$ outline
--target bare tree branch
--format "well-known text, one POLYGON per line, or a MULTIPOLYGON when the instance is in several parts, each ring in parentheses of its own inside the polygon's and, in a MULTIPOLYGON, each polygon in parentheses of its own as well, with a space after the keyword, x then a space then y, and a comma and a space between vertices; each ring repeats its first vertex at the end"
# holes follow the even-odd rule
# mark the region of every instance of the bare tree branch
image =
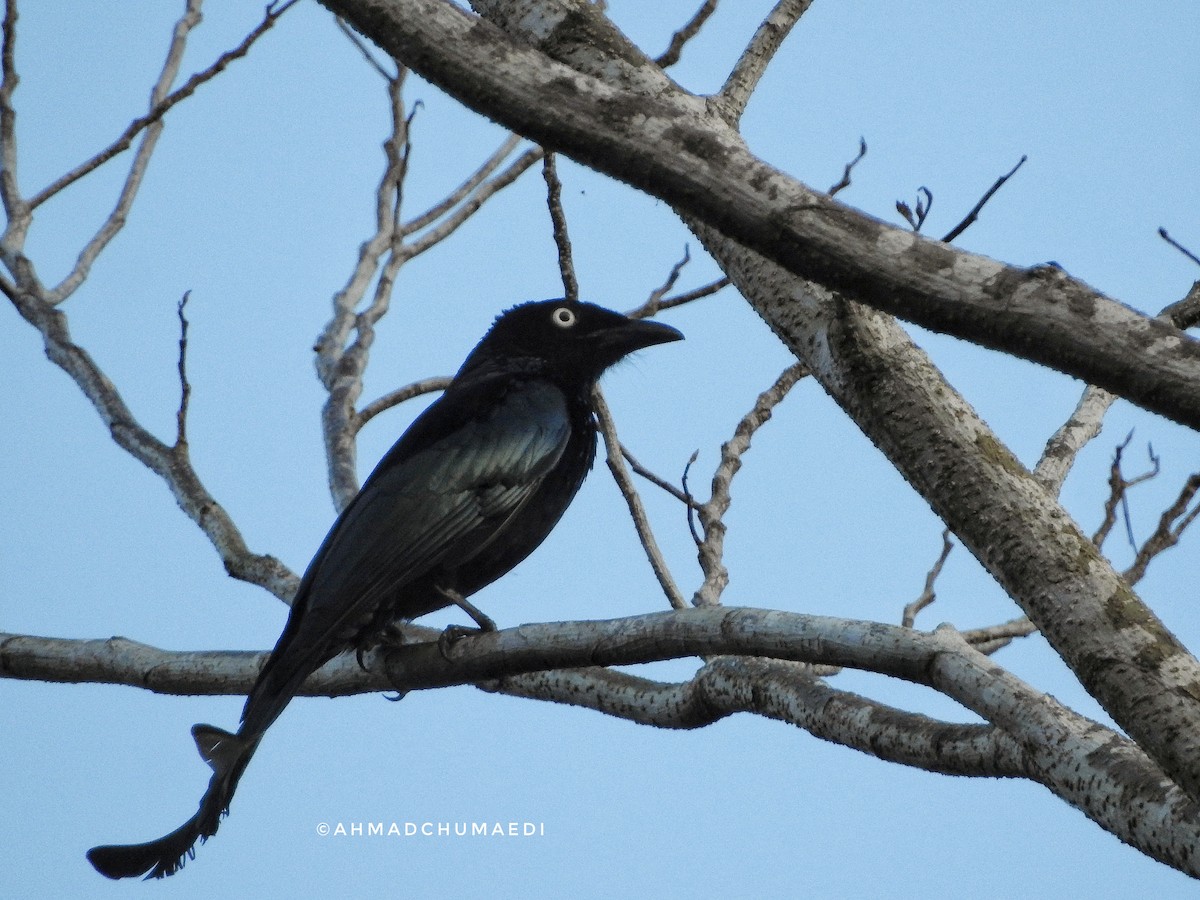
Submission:
POLYGON ((1193 262, 1200 266, 1200 258, 1194 253, 1173 238, 1164 227, 1160 227, 1157 232, 1161 238, 1184 255, 1193 262))
POLYGON ((698 507, 698 515, 704 534, 698 548, 698 559, 705 579, 693 598, 693 605, 700 607, 717 605, 729 579, 728 572, 723 563, 724 536, 726 529, 723 518, 731 503, 731 485, 734 477, 741 467, 741 460, 757 430, 770 419, 775 406, 784 398, 797 381, 809 374, 807 367, 800 363, 794 363, 780 374, 773 385, 759 395, 753 408, 738 423, 730 440, 722 445, 720 461, 714 474, 710 499, 698 507))
POLYGON ((914 233, 919 233, 931 209, 933 200, 932 192, 926 186, 920 186, 917 192, 917 199, 915 203, 915 210, 903 201, 897 200, 895 204, 896 211, 906 220, 914 233))
MULTIPOLYGON (((522 142, 520 135, 510 134, 491 155, 469 176, 460 185, 431 207, 402 226, 403 234, 410 235, 427 227, 444 216, 466 199, 497 170, 504 161, 522 142)), ((532 153, 527 167, 541 158, 543 152, 537 147, 532 153)))
POLYGON ((176 416, 176 447, 186 447, 188 443, 187 436, 187 418, 190 404, 191 388, 186 369, 189 324, 185 309, 190 296, 190 291, 184 293, 177 306, 177 313, 180 325, 179 349, 177 367, 180 385, 180 400, 176 416))
POLYGON ((1023 155, 1017 164, 1005 174, 1000 176, 984 194, 963 220, 941 239, 946 243, 951 243, 976 221, 980 212, 993 195, 1012 177, 1027 160, 1027 156, 1023 155))
POLYGON ((1135 559, 1132 565, 1122 573, 1130 585, 1135 584, 1143 577, 1150 562, 1158 555, 1178 543, 1182 534, 1200 513, 1200 505, 1188 511, 1188 507, 1200 486, 1200 472, 1189 476, 1174 503, 1163 512, 1156 530, 1137 550, 1135 559))
POLYGON ((672 575, 654 536, 643 504, 623 459, 621 446, 610 411, 599 387, 593 389, 592 400, 596 410, 599 428, 605 444, 608 466, 626 502, 642 545, 652 569, 669 603, 674 609, 685 609, 687 604, 672 575))
POLYGON ((355 431, 359 430, 375 416, 408 400, 424 394, 444 390, 452 380, 451 376, 435 376, 416 381, 410 384, 392 391, 364 406, 356 417, 355 431))
POLYGON ((343 18, 335 16, 335 21, 339 30, 360 53, 366 63, 383 78, 389 80, 397 76, 390 72, 377 60, 367 44, 348 26, 343 18))
POLYGON ((1029 636, 1037 633, 1038 629, 1025 615, 1006 622, 991 626, 963 631, 962 635, 964 639, 982 653, 989 655, 1008 645, 1016 638, 1029 636))
POLYGON ((498 174, 471 192, 467 199, 437 225, 420 235, 408 248, 409 259, 419 255, 447 238, 472 216, 494 195, 516 181, 518 177, 542 159, 544 151, 539 146, 524 152, 498 174))
POLYGON ((753 93, 771 61, 794 26, 811 5, 812 0, 779 0, 775 6, 758 28, 727 78, 716 98, 724 119, 733 126, 739 121, 753 93))
MULTIPOLYGON (((1084 390, 1078 405, 1069 418, 1049 440, 1033 472, 1034 477, 1056 498, 1080 451, 1100 433, 1105 414, 1118 397, 1093 385, 1088 385, 1084 390)), ((1157 317, 1184 331, 1200 321, 1200 280, 1192 286, 1184 298, 1164 308, 1157 317)))
POLYGON ((691 507, 699 506, 690 495, 655 473, 639 462, 623 444, 621 450, 622 455, 634 473, 644 478, 682 502, 691 507))
POLYGON ((953 547, 949 528, 942 531, 942 546, 939 556, 927 574, 922 592, 917 599, 905 606, 902 615, 902 625, 909 628, 914 627, 915 619, 918 614, 936 600, 935 584, 953 547))
POLYGON ((664 282, 652 291, 644 303, 626 313, 629 317, 637 319, 653 316, 664 310, 674 308, 714 294, 730 284, 728 277, 723 277, 700 287, 671 297, 665 297, 676 282, 683 269, 691 260, 689 248, 685 245, 683 257, 673 265, 664 282))
MULTIPOLYGON (((710 105, 662 81, 656 95, 638 94, 552 59, 538 47, 502 35, 495 26, 435 0, 390 0, 371 4, 369 16, 355 0, 320 0, 456 98, 537 141, 664 200, 809 282, 921 325, 1054 367, 1110 390, 1187 426, 1200 429, 1200 343, 1105 297, 1055 267, 1016 268, 895 229, 843 207, 757 159, 733 130, 712 117, 710 105)), ((628 74, 649 84, 651 63, 637 66, 608 55, 614 83, 628 74)), ((573 45, 575 65, 602 47, 573 45)), ((603 27, 587 15, 587 27, 603 27)))
POLYGON ((844 189, 850 186, 852 171, 865 156, 868 148, 864 138, 860 136, 860 143, 858 152, 856 156, 846 164, 842 177, 827 191, 828 196, 832 197, 844 189))
POLYGON ((681 57, 685 45, 698 34, 709 17, 716 11, 718 0, 704 0, 701 6, 689 21, 672 35, 668 47, 655 61, 660 67, 665 69, 676 64, 681 57))
POLYGON ((543 160, 543 174, 547 189, 547 205, 551 220, 554 240, 557 248, 559 268, 564 288, 564 298, 570 302, 577 302, 579 298, 579 288, 573 265, 572 251, 565 214, 561 202, 561 182, 558 177, 554 153, 545 153, 543 160))
POLYGON ((159 122, 171 108, 189 97, 202 85, 223 72, 232 62, 245 56, 256 41, 271 28, 282 15, 298 1, 272 2, 266 7, 262 21, 249 33, 238 46, 222 54, 208 67, 190 77, 178 90, 168 93, 170 85, 177 75, 187 34, 199 24, 201 0, 188 0, 188 11, 176 26, 176 31, 163 72, 153 91, 150 109, 146 114, 133 120, 115 141, 45 187, 30 198, 29 207, 35 208, 124 151, 129 148, 138 134, 159 122))
MULTIPOLYGON (((1111 465, 1109 478, 1110 494, 1104 505, 1104 515, 1100 525, 1092 537, 1092 543, 1098 548, 1102 547, 1116 521, 1116 510, 1119 505, 1124 507, 1127 529, 1129 521, 1127 503, 1127 493, 1128 489, 1157 476, 1160 470, 1160 462, 1151 449, 1150 454, 1152 468, 1144 473, 1131 479, 1126 479, 1121 468, 1123 452, 1132 440, 1133 435, 1132 430, 1123 442, 1116 447, 1111 465)), ((1130 543, 1137 549, 1131 530, 1128 535, 1130 543)))
POLYGON ((15 65, 16 27, 18 16, 17 0, 6 0, 2 34, 3 45, 0 49, 0 72, 2 76, 0 83, 0 194, 8 221, 8 228, 12 228, 14 221, 27 219, 29 207, 21 198, 16 172, 18 155, 15 130, 16 114, 13 97, 20 80, 15 65))

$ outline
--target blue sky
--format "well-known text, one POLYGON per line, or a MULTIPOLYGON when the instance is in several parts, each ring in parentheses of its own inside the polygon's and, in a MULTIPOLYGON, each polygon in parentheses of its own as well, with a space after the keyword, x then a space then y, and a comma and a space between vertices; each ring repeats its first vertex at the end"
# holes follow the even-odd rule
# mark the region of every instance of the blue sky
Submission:
MULTIPOLYGON (((157 837, 190 814, 208 777, 186 733, 192 722, 236 723, 239 699, 163 697, 124 687, 50 685, 0 680, 1 883, 11 897, 106 896, 136 890, 175 896, 393 893, 463 897, 796 895, 840 897, 1181 896, 1189 880, 1133 851, 1034 784, 930 776, 824 744, 791 727, 741 716, 691 734, 657 731, 583 711, 457 689, 412 694, 396 705, 376 697, 296 701, 268 734, 218 835, 180 875, 154 886, 108 885, 83 860, 89 845, 157 837), (545 835, 516 839, 321 837, 319 824, 391 821, 536 821, 545 835)), ((1008 4, 816 2, 795 31, 748 109, 743 130, 758 155, 820 189, 834 183, 864 135, 871 149, 841 199, 885 219, 926 184, 936 197, 927 230, 945 233, 1023 153, 1030 159, 958 244, 1017 265, 1054 261, 1111 296, 1152 313, 1183 296, 1200 271, 1155 235, 1159 225, 1200 250, 1199 7, 1186 3, 1008 4)), ((309 2, 290 12, 248 57, 173 112, 128 225, 66 308, 73 329, 147 427, 169 438, 177 403, 175 302, 191 290, 192 457, 202 478, 239 524, 250 545, 301 571, 331 522, 310 348, 369 228, 387 115, 383 86, 321 8, 309 2)), ((3 510, 0 520, 0 630, 85 639, 120 634, 166 649, 269 648, 284 623, 285 607, 261 590, 228 579, 213 551, 156 479, 116 447, 72 383, 45 359, 37 335, 6 305, 0 315, 3 510)), ((754 441, 729 512, 727 603, 896 622, 940 549, 940 525, 921 500, 812 381, 801 382, 754 441)), ((181 1, 26 5, 18 34, 20 183, 28 194, 111 140, 143 108, 181 1)), ((532 171, 443 245, 405 268, 373 351, 364 400, 425 375, 451 373, 501 307, 561 292, 539 175, 532 171)), ((732 290, 664 317, 689 339, 645 352, 607 377, 607 393, 625 441, 644 462, 671 479, 700 447, 696 484, 706 483, 720 443, 789 357, 732 290)), ((615 488, 601 465, 554 536, 525 564, 476 599, 503 626, 528 621, 616 617, 664 608, 615 488)), ((583 295, 618 309, 639 304, 689 245, 683 288, 720 274, 667 207, 564 161, 560 166, 583 295)), ((1066 377, 913 328, 916 340, 1028 465, 1073 407, 1082 386, 1066 377)), ((1132 527, 1144 539, 1198 457, 1196 435, 1120 403, 1066 485, 1064 502, 1087 531, 1098 523, 1112 447, 1135 429, 1128 457, 1135 472, 1152 443, 1164 474, 1132 495, 1132 527)), ((500 132, 413 79, 406 96, 420 101, 407 210, 423 210, 499 143, 500 132)), ((47 204, 36 220, 29 248, 47 281, 65 270, 114 200, 122 159, 47 204)), ((692 91, 714 91, 770 2, 726 3, 671 74, 692 91)), ((985 625, 1015 616, 1013 604, 958 547, 920 624, 985 625)), ((1200 647, 1191 537, 1155 563, 1139 592, 1187 644, 1200 647)), ((1036 637, 999 654, 1000 663, 1088 715, 1101 715, 1060 662, 1036 637)), ((200 69, 257 21, 258 5, 211 1, 184 66, 200 69)), ((696 4, 610 0, 612 18, 653 54, 696 4)), ((646 488, 658 537, 686 593, 699 583, 693 548, 679 504, 646 488)), ((950 720, 972 716, 929 691, 848 673, 834 684, 950 720)), ((416 401, 377 418, 360 436, 363 475, 422 406, 416 401)), ((683 678, 696 667, 689 660, 645 669, 653 678, 683 678)), ((1108 545, 1119 566, 1131 558, 1118 533, 1108 545)))

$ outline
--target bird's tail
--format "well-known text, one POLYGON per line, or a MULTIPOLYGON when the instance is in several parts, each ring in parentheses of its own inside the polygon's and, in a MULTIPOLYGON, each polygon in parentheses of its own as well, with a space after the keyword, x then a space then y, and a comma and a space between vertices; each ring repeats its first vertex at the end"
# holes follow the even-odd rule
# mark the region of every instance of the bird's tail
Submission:
POLYGON ((203 842, 216 833, 221 817, 228 812, 229 805, 240 778, 257 746, 260 735, 246 736, 237 735, 209 725, 197 724, 191 730, 201 756, 214 771, 196 813, 178 829, 154 841, 131 845, 106 845, 93 848, 87 852, 87 859, 100 874, 113 879, 134 877, 161 878, 176 873, 194 853, 196 841, 203 842))

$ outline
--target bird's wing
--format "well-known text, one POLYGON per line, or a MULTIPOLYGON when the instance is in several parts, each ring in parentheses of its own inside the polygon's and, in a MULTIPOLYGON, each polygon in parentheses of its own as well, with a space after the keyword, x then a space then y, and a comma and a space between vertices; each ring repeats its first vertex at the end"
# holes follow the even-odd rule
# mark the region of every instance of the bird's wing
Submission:
MULTIPOLYGON (((528 381, 507 390, 495 403, 483 405, 486 411, 452 422, 452 427, 436 429, 437 436, 415 451, 386 456, 334 529, 314 563, 310 589, 313 607, 329 602, 341 610, 350 603, 372 605, 379 591, 391 592, 443 563, 451 566, 462 565, 491 542, 559 460, 571 434, 565 399, 558 389, 542 381, 528 381)), ((480 407, 460 395, 446 398, 452 407, 480 407)))
POLYGON ((331 530, 304 577, 288 624, 249 698, 242 718, 254 729, 268 725, 307 674, 344 649, 381 606, 394 603, 409 584, 443 564, 450 568, 464 563, 485 548, 532 495, 562 455, 571 434, 565 396, 545 381, 488 378, 443 396, 418 419, 380 463, 331 530))

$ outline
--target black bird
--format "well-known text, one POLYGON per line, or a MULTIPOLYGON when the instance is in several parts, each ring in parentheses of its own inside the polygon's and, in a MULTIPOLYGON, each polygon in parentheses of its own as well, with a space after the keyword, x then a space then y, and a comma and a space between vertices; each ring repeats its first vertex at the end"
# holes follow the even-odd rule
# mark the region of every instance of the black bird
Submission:
POLYGON ((283 632, 249 694, 236 735, 203 723, 191 729, 200 754, 214 771, 195 815, 173 832, 147 844, 96 846, 87 855, 94 868, 109 878, 170 876, 194 853, 194 844, 212 837, 261 738, 311 673, 342 652, 373 647, 390 623, 415 618, 453 604, 461 605, 484 629, 491 624, 465 598, 511 570, 544 540, 572 500, 594 460, 597 434, 591 392, 603 371, 634 350, 683 338, 679 331, 663 324, 635 320, 592 304, 554 300, 522 304, 503 313, 468 357, 442 396, 418 417, 385 456, 337 520, 304 574, 283 632))

